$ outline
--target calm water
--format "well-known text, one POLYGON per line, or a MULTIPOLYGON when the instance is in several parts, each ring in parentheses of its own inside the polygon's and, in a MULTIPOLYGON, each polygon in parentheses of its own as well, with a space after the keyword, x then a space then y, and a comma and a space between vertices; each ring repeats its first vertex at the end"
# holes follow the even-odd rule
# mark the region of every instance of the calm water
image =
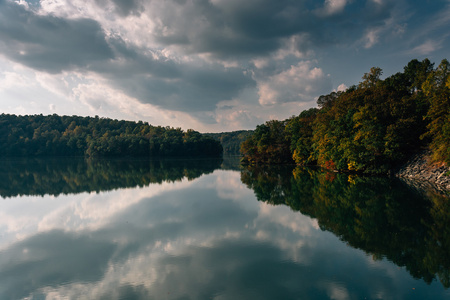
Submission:
POLYGON ((23 160, 1 161, 0 173, 0 299, 450 299, 450 200, 443 195, 419 192, 399 181, 380 178, 361 178, 297 168, 239 169, 220 161, 93 161, 73 160, 23 160))

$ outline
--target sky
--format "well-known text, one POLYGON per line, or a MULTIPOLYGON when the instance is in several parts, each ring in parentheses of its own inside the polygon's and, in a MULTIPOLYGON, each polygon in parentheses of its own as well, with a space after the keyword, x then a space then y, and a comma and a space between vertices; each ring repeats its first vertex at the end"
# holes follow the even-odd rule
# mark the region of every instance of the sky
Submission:
POLYGON ((47 114, 94 116, 148 122, 153 125, 189 128, 202 132, 218 132, 251 129, 271 119, 282 120, 315 106, 318 97, 359 83, 371 67, 381 67, 384 78, 401 71, 410 60, 428 58, 437 65, 445 58, 450 59, 450 0, 179 0, 0 0, 0 113, 23 114, 47 114))

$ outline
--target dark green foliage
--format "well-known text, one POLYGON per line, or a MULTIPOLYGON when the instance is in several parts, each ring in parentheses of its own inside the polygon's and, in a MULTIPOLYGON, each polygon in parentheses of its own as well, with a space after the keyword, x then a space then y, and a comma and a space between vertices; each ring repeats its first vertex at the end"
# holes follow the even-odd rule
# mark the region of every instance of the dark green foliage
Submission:
POLYGON ((317 160, 321 166, 329 165, 339 170, 362 171, 370 173, 383 173, 387 172, 400 163, 407 159, 409 155, 421 146, 420 135, 424 133, 426 129, 422 118, 426 112, 420 96, 410 92, 406 77, 400 72, 383 81, 379 80, 375 83, 368 84, 355 90, 343 93, 331 108, 320 111, 314 125, 313 147, 317 160))
POLYGON ((219 168, 223 160, 218 158, 206 159, 165 159, 161 160, 135 159, 106 159, 72 158, 25 158, 3 159, 0 164, 0 196, 4 198, 22 195, 37 195, 42 196, 47 194, 57 196, 61 194, 76 194, 86 192, 96 192, 133 187, 143 187, 153 183, 171 182, 180 181, 184 178, 192 180, 204 174, 208 174, 219 168))
POLYGON ((427 128, 428 130, 424 136, 431 139, 430 146, 435 161, 443 161, 450 165, 450 63, 444 59, 435 71, 430 72, 425 82, 423 83, 422 88, 429 101, 430 107, 427 114, 427 119, 429 123, 427 128))
POLYGON ((380 77, 382 74, 382 69, 378 67, 372 67, 369 73, 365 73, 362 78, 365 79, 359 84, 360 88, 371 88, 376 87, 376 86, 380 81, 380 77))
POLYGON ((54 115, 45 116, 41 115, 19 116, 3 114, 0 117, 0 157, 11 156, 120 156, 146 157, 187 156, 222 156, 222 148, 220 143, 209 137, 192 130, 183 131, 179 128, 157 127, 141 122, 121 121, 95 117, 62 116, 54 115))
MULTIPOLYGON (((306 165, 311 164, 316 162, 315 158, 311 155, 313 151, 312 146, 313 127, 313 123, 316 117, 319 110, 315 108, 311 108, 311 109, 303 111, 299 116, 288 119, 285 129, 287 137, 290 141, 290 150, 292 154, 292 157, 296 164, 302 165, 306 165)), ((327 101, 328 105, 331 103, 327 101)))
POLYGON ((222 144, 223 150, 224 155, 240 155, 240 149, 241 143, 249 137, 254 131, 248 130, 242 130, 240 131, 227 132, 217 133, 206 133, 205 135, 213 138, 218 141, 222 144))
POLYGON ((450 220, 448 196, 430 191, 426 195, 396 179, 381 177, 367 177, 341 173, 329 172, 308 168, 285 166, 272 166, 256 167, 248 166, 241 173, 241 181, 253 190, 258 200, 274 205, 287 205, 293 210, 315 219, 322 230, 330 231, 351 246, 362 250, 375 259, 386 258, 401 267, 405 267, 413 277, 422 279, 428 283, 438 279, 446 289, 450 287, 450 231, 448 227, 450 220))
MULTIPOLYGON (((285 124, 284 130, 278 130, 278 138, 287 140, 291 157, 298 165, 317 164, 323 167, 343 171, 352 171, 370 173, 388 173, 407 160, 409 156, 424 147, 430 147, 435 161, 450 163, 450 65, 447 60, 443 60, 437 69, 433 70, 433 64, 426 58, 421 62, 413 60, 405 67, 403 73, 399 72, 383 80, 379 79, 383 71, 379 68, 373 68, 363 76, 363 81, 357 86, 352 86, 344 92, 333 92, 328 95, 320 96, 317 102, 320 109, 311 109, 277 124, 285 124)), ((244 163, 261 162, 287 162, 288 160, 279 161, 282 151, 269 151, 270 146, 274 144, 273 140, 262 134, 268 128, 267 123, 256 130, 253 136, 243 143, 244 163)), ((287 155, 283 151, 282 158, 287 155)))
POLYGON ((262 125, 258 125, 253 134, 245 141, 241 144, 242 162, 246 164, 262 164, 266 163, 271 164, 280 164, 293 163, 292 156, 290 150, 290 142, 285 128, 288 121, 283 121, 271 120, 262 125))
POLYGON ((343 92, 333 92, 327 95, 322 95, 318 98, 317 103, 319 108, 331 108, 335 102, 342 93, 343 92))

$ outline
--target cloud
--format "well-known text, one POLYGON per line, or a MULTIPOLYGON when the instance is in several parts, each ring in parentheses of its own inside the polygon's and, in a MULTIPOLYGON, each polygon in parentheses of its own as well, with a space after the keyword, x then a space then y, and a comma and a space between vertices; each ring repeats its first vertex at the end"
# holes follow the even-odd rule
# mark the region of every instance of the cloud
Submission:
MULTIPOLYGON (((146 73, 127 74, 130 76, 123 76, 128 72, 119 70, 115 73, 110 73, 109 77, 112 83, 119 88, 144 103, 149 103, 155 106, 176 111, 191 112, 198 112, 213 111, 219 101, 229 100, 238 95, 240 90, 256 85, 250 75, 237 68, 224 68, 218 65, 211 66, 207 66, 200 68, 192 64, 185 64, 183 65, 178 65, 173 69, 179 74, 172 74, 173 78, 166 78, 159 73, 150 70, 146 73)), ((167 71, 166 65, 161 64, 163 71, 167 71)))
POLYGON ((348 87, 344 84, 343 83, 341 84, 337 87, 337 91, 340 92, 345 92, 343 91, 347 90, 348 87))
POLYGON ((14 60, 37 70, 54 73, 75 69, 84 72, 95 72, 109 79, 111 85, 118 87, 133 97, 137 97, 142 103, 150 103, 159 107, 179 111, 213 111, 217 102, 232 99, 243 88, 254 84, 253 80, 239 68, 226 68, 217 64, 213 65, 199 62, 191 63, 178 62, 163 55, 162 51, 141 48, 127 44, 120 37, 114 36, 107 38, 98 22, 88 19, 65 19, 49 15, 41 16, 13 3, 3 2, 0 14, 10 23, 4 22, 0 23, 0 34, 2 38, 0 50, 3 54, 14 60), (19 18, 13 17, 18 14, 19 18))
MULTIPOLYGON (((55 104, 57 113, 71 109, 59 102, 65 97, 79 104, 89 115, 95 107, 98 114, 110 115, 123 110, 124 102, 129 100, 130 106, 137 101, 169 115, 184 116, 182 123, 199 125, 205 128, 222 123, 222 127, 245 123, 250 129, 266 116, 282 119, 293 114, 288 109, 308 108, 320 94, 329 93, 335 76, 340 76, 337 82, 352 85, 350 72, 342 74, 350 62, 349 56, 356 55, 351 67, 359 79, 362 72, 356 70, 361 61, 371 65, 380 64, 375 58, 365 56, 376 51, 384 59, 392 49, 408 56, 433 54, 444 49, 448 42, 449 4, 440 2, 432 6, 400 0, 370 0, 362 1, 344 0, 302 1, 280 0, 170 0, 165 1, 119 0, 38 0, 22 1, 0 0, 0 57, 38 71, 37 80, 43 79, 46 75, 78 76, 90 80, 66 84, 62 78, 59 92, 50 88, 59 84, 38 82, 43 88, 48 87, 57 99, 50 99, 42 106, 49 110, 49 104, 55 104), (111 93, 87 95, 87 86, 103 86, 102 90, 115 91, 124 97, 110 97, 111 93), (80 91, 83 84, 83 99, 75 99, 73 91, 80 91), (305 61, 316 61, 309 69, 301 69, 305 61), (221 105, 226 102, 233 102, 232 109, 224 109, 221 105), (314 68, 319 78, 309 78, 314 68)), ((17 93, 10 93, 9 102, 17 101, 17 93)))
POLYGON ((368 22, 363 26, 364 30, 363 35, 360 41, 362 45, 365 49, 369 49, 375 46, 381 42, 387 42, 391 43, 395 40, 398 40, 405 33, 406 21, 413 15, 402 2, 398 3, 388 0, 384 1, 378 0, 368 1, 364 11, 364 18, 367 18, 368 22))
POLYGON ((377 29, 369 29, 365 36, 365 42, 364 47, 366 48, 370 48, 374 46, 374 45, 378 43, 380 33, 381 29, 377 28, 377 29))
POLYGON ((144 9, 144 8, 140 0, 112 0, 116 8, 116 12, 120 15, 123 16, 127 16, 131 14, 140 14, 144 9))
POLYGON ((182 5, 166 2, 162 5, 153 3, 148 11, 157 24, 153 32, 157 40, 165 46, 173 46, 184 49, 192 53, 207 53, 219 58, 232 59, 239 57, 254 57, 268 56, 285 47, 285 41, 295 36, 308 37, 308 40, 302 40, 300 46, 308 45, 312 46, 343 43, 350 32, 361 36, 367 26, 374 25, 389 17, 390 5, 384 5, 375 10, 356 3, 349 7, 349 12, 339 17, 334 16, 343 12, 348 5, 348 0, 326 0, 323 7, 318 9, 315 1, 294 1, 283 0, 275 1, 267 0, 235 1, 187 1, 182 5))
POLYGON ((412 38, 410 44, 412 45, 412 49, 405 51, 408 55, 428 55, 445 47, 443 46, 448 40, 450 36, 448 29, 450 25, 450 2, 445 7, 441 8, 439 12, 431 17, 426 15, 422 17, 423 19, 420 26, 415 34, 412 38))
POLYGON ((422 44, 413 48, 413 49, 409 51, 410 54, 417 55, 427 55, 441 48, 442 48, 442 41, 427 40, 422 44))
POLYGON ((311 62, 307 61, 292 66, 287 70, 270 77, 265 81, 259 82, 258 86, 259 90, 259 101, 261 105, 272 105, 289 102, 307 102, 312 100, 315 95, 328 92, 331 90, 331 83, 328 77, 323 72, 319 67, 313 67, 311 62))
POLYGON ((90 63, 107 60, 113 58, 113 53, 105 39, 105 35, 99 23, 91 19, 64 19, 48 15, 44 16, 38 15, 21 5, 4 0, 0 0, 0 44, 0 53, 13 60, 35 69, 52 73, 56 73, 66 70, 70 70, 82 67, 88 67, 90 63))
POLYGON ((0 74, 0 89, 4 90, 7 89, 18 88, 22 88, 28 86, 28 82, 24 76, 18 73, 9 71, 5 71, 0 74))
POLYGON ((325 0, 324 7, 318 12, 321 14, 327 16, 327 15, 331 15, 339 13, 343 11, 347 3, 347 0, 325 0))

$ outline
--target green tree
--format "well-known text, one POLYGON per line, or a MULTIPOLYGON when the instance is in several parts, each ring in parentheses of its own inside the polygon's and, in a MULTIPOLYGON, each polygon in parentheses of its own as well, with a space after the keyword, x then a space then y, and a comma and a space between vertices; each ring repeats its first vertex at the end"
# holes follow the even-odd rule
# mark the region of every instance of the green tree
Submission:
POLYGON ((372 88, 376 86, 379 81, 380 83, 380 78, 382 74, 382 69, 378 67, 372 67, 369 73, 365 73, 362 78, 363 78, 363 81, 360 83, 360 87, 363 88, 372 88))
POLYGON ((122 121, 96 117, 59 116, 54 114, 49 116, 38 115, 24 116, 18 116, 2 114, 0 118, 0 124, 4 126, 0 127, 0 156, 222 156, 222 148, 219 142, 192 130, 188 130, 185 134, 180 128, 160 127, 155 127, 143 122, 122 121))
POLYGON ((258 125, 256 129, 248 139, 241 144, 241 152, 243 156, 242 161, 243 163, 252 164, 257 164, 264 163, 275 164, 292 163, 292 156, 290 150, 290 142, 285 132, 286 121, 271 120, 262 125, 258 125))
POLYGON ((312 144, 313 128, 313 122, 315 119, 319 109, 313 108, 310 109, 303 111, 299 116, 288 119, 287 124, 285 129, 286 131, 287 137, 290 142, 290 150, 292 154, 292 158, 296 164, 301 165, 306 165, 310 164, 315 163, 313 152, 312 144))
POLYGON ((432 151, 432 156, 435 161, 441 161, 450 164, 450 83, 450 63, 445 59, 443 59, 437 69, 430 73, 425 82, 423 83, 422 88, 429 101, 430 105, 427 116, 429 123, 427 127, 428 130, 424 137, 429 137, 431 140, 430 147, 432 151))

